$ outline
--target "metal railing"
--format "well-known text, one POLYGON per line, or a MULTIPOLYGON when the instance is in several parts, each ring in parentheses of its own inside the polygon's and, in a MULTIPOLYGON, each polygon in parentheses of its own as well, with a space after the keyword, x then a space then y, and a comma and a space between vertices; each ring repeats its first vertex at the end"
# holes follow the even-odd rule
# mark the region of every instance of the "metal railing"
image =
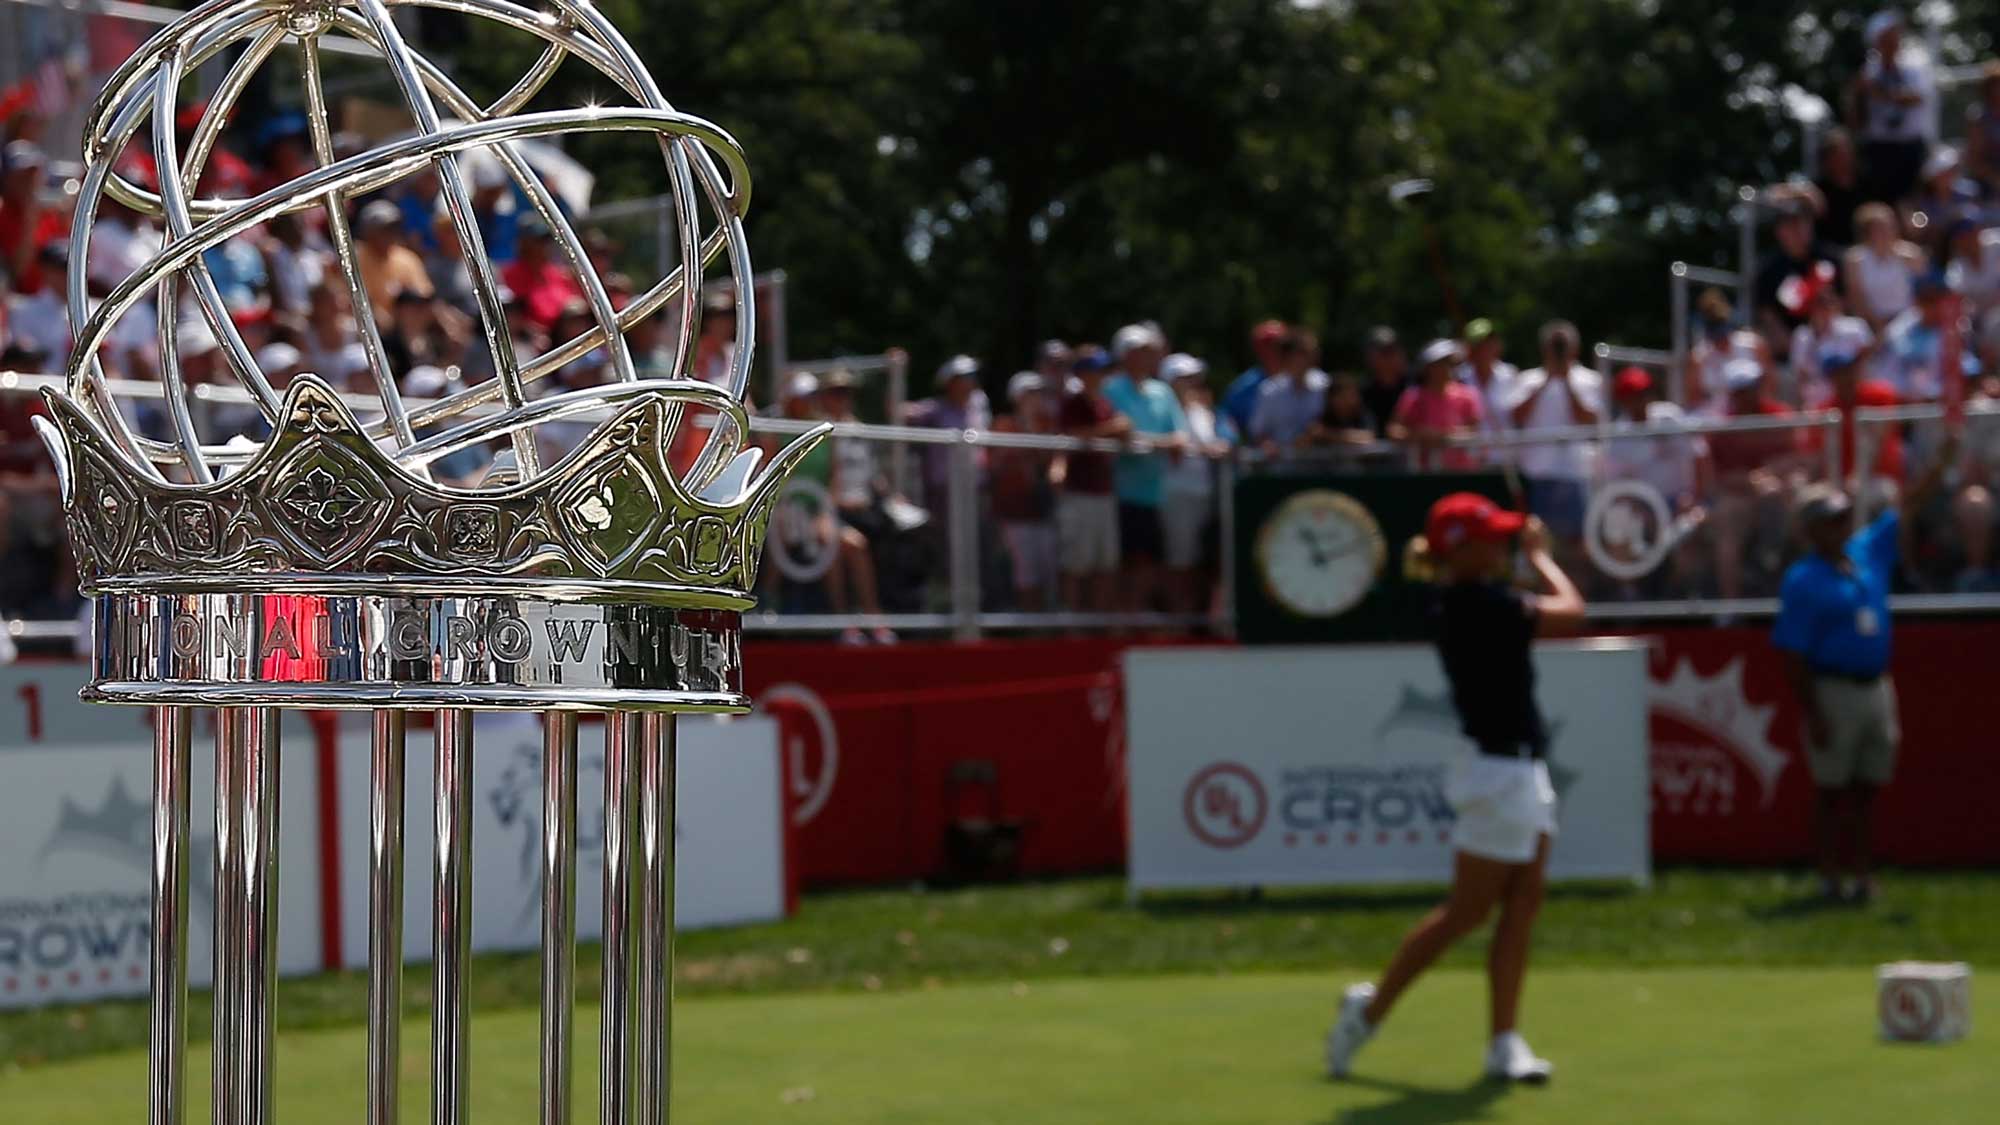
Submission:
MULTIPOLYGON (((635 224, 643 230, 652 251, 650 267, 655 278, 670 276, 680 263, 672 195, 662 194, 595 203, 581 220, 588 226, 603 228, 623 223, 635 224)), ((787 374, 797 368, 789 359, 786 302, 787 276, 783 270, 769 270, 753 275, 759 318, 756 335, 760 356, 765 361, 767 401, 779 401, 787 374)), ((727 287, 721 281, 704 284, 704 293, 727 287)))
POLYGON ((1682 367, 1672 352, 1651 348, 1622 346, 1601 342, 1593 348, 1596 371, 1606 379, 1607 388, 1618 367, 1628 365, 1657 368, 1667 376, 1668 396, 1671 401, 1683 401, 1680 377, 1682 367))
MULTIPOLYGON (((1060 435, 923 428, 886 424, 836 422, 830 440, 891 444, 892 448, 944 449, 949 457, 944 497, 923 497, 948 515, 943 530, 945 607, 941 612, 851 613, 785 613, 769 608, 745 616, 746 629, 814 633, 883 628, 912 633, 945 633, 968 640, 987 632, 1078 629, 1193 629, 1211 625, 1228 628, 1205 614, 1037 612, 983 609, 982 575, 992 555, 992 521, 984 519, 982 474, 977 455, 981 452, 1095 453, 1134 456, 1167 451, 1171 442, 1138 436, 1123 440, 1072 438, 1060 435)), ((192 389, 192 408, 249 405, 255 402, 246 390, 232 384, 196 384, 192 389)), ((0 371, 0 395, 39 394, 42 389, 62 389, 66 381, 54 375, 0 371)), ((819 422, 753 415, 750 428, 756 436, 792 436, 816 428, 819 422)), ((17 638, 44 640, 71 634, 73 623, 15 621, 7 626, 17 638)), ((114 398, 150 400, 165 398, 158 382, 115 379, 106 382, 114 398)), ((380 412, 380 402, 372 395, 342 394, 341 399, 365 421, 380 412)), ((1227 496, 1230 486, 1231 460, 1217 457, 1216 495, 1227 496)), ((613 407, 577 415, 578 419, 597 420, 610 416, 613 407)), ((1226 557, 1231 528, 1219 527, 1226 557)), ((426 400, 407 399, 410 408, 420 410, 426 400)), ((695 419, 696 424, 712 424, 712 419, 695 419)), ((1230 507, 1221 505, 1225 520, 1230 507)))
MULTIPOLYGON (((820 376, 836 371, 845 371, 860 378, 878 374, 884 377, 883 414, 889 418, 901 418, 909 399, 909 361, 907 353, 897 349, 873 355, 847 355, 789 363, 787 374, 809 374, 820 376)), ((899 489, 911 488, 910 470, 904 447, 898 444, 891 447, 890 479, 899 489)))
MULTIPOLYGON (((752 280, 757 294, 759 355, 765 365, 765 402, 781 402, 788 378, 797 373, 821 374, 843 368, 858 376, 883 372, 888 378, 887 405, 893 418, 908 399, 908 363, 906 354, 893 350, 877 354, 849 355, 810 360, 793 360, 790 356, 787 323, 787 273, 780 269, 756 273, 752 280)), ((616 229, 618 224, 629 223, 645 228, 652 252, 650 264, 654 277, 666 277, 679 267, 672 196, 664 194, 594 203, 583 220, 587 226, 616 229)), ((720 282, 705 286, 705 292, 725 288, 720 282)))
MULTIPOLYGON (((745 621, 752 630, 811 634, 887 628, 910 634, 947 634, 960 639, 1018 631, 1234 629, 1235 521, 1232 493, 1238 475, 1300 468, 1332 475, 1362 471, 1351 464, 1315 463, 1310 454, 1268 457, 1246 449, 1215 459, 1211 538, 1221 595, 1219 613, 1087 612, 1059 605, 1051 589, 1048 610, 1022 610, 988 583, 1006 571, 990 504, 993 458, 1022 453, 1164 455, 1169 443, 1149 438, 1084 440, 1061 435, 920 428, 882 423, 835 423, 832 440, 917 451, 924 458, 943 452, 943 494, 914 497, 943 514, 941 525, 918 533, 930 539, 943 566, 921 574, 924 598, 897 611, 832 613, 806 606, 787 610, 781 598, 771 598, 745 621)), ((1736 418, 1694 417, 1668 422, 1605 421, 1592 425, 1462 437, 1449 443, 1503 468, 1532 448, 1581 446, 1595 457, 1589 479, 1581 482, 1592 502, 1614 483, 1629 492, 1631 477, 1620 475, 1626 452, 1650 443, 1716 442, 1787 429, 1801 434, 1784 493, 1759 497, 1758 533, 1778 564, 1797 553, 1785 524, 1786 498, 1800 480, 1841 478, 1841 415, 1834 410, 1770 417, 1736 418)), ((1593 594, 1592 616, 1607 623, 1643 619, 1749 617, 1771 613, 1775 586, 1728 598, 1703 587, 1674 588, 1667 596, 1643 596, 1658 583, 1625 581, 1595 566, 1586 551, 1568 559, 1593 594)), ((1852 465, 1870 466, 1887 427, 1929 426, 1944 415, 1936 404, 1858 410, 1852 465)), ((1897 608, 1923 613, 2000 611, 2000 593, 1924 593, 1898 599, 1897 608)), ((14 620, 5 626, 16 640, 47 641, 73 635, 74 622, 14 620)), ((0 394, 34 393, 63 381, 55 376, 0 371, 0 394)), ((1383 441, 1354 451, 1396 469, 1408 464, 1408 447, 1383 441)), ((235 386, 197 385, 196 403, 249 404, 249 394, 235 386)), ((2000 426, 2000 403, 1979 400, 1968 405, 1969 423, 1983 433, 2000 426)), ((775 436, 805 432, 813 421, 756 417, 752 433, 775 436)), ((110 385, 118 397, 155 398, 162 394, 158 383, 120 380, 110 385)), ((373 396, 348 396, 357 412, 380 408, 373 396)), ((1720 495, 1712 489, 1698 498, 1711 506, 1720 495)), ((1676 534, 1704 534, 1700 521, 1676 534)), ((1712 558, 1720 548, 1708 541, 1699 548, 1712 558)), ((1865 503, 1871 490, 1857 489, 1865 503)))
MULTIPOLYGON (((1747 264, 1737 273, 1676 261, 1669 266, 1671 343, 1669 353, 1668 377, 1671 397, 1676 402, 1686 402, 1685 372, 1691 347, 1692 313, 1691 286, 1696 285, 1711 286, 1735 292, 1738 298, 1734 301, 1739 324, 1747 323, 1748 294, 1752 293, 1752 282, 1746 272, 1755 266, 1747 264)), ((1754 223, 1745 235, 1745 263, 1754 255, 1754 223)))

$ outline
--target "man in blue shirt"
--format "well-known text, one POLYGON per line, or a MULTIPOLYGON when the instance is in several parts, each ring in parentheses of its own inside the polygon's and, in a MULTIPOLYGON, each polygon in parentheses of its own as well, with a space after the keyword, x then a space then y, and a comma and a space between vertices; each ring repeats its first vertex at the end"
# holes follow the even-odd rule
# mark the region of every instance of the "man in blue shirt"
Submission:
POLYGON ((1119 330, 1114 339, 1112 352, 1123 370, 1105 383, 1103 394, 1117 412, 1130 419, 1131 432, 1167 445, 1170 452, 1153 450, 1120 456, 1115 467, 1115 485, 1118 503, 1119 541, 1127 574, 1127 608, 1134 611, 1152 610, 1160 563, 1164 558, 1164 531, 1161 516, 1169 458, 1178 458, 1185 443, 1186 420, 1176 394, 1158 375, 1165 353, 1165 340, 1152 325, 1133 324, 1119 330))
POLYGON ((1798 507, 1798 524, 1811 549, 1785 575, 1772 643, 1785 654, 1788 674, 1804 716, 1809 771, 1816 786, 1815 843, 1823 895, 1860 903, 1873 897, 1869 855, 1873 797, 1891 779, 1900 735, 1893 684, 1889 676, 1891 623, 1889 597, 1898 562, 1902 513, 1919 511, 1936 490, 1945 468, 1957 457, 1958 437, 1948 437, 1939 457, 1900 502, 1859 531, 1853 531, 1853 502, 1837 488, 1820 484, 1807 490, 1798 507))
POLYGON ((1251 332, 1250 343, 1256 362, 1229 384, 1218 410, 1237 434, 1247 436, 1262 385, 1276 368, 1280 346, 1291 331, 1284 322, 1270 318, 1256 325, 1251 332))
POLYGON ((1317 339, 1308 333, 1293 331, 1280 343, 1280 354, 1269 378, 1262 383, 1247 438, 1270 457, 1292 455, 1323 415, 1330 377, 1317 366, 1319 351, 1317 339))

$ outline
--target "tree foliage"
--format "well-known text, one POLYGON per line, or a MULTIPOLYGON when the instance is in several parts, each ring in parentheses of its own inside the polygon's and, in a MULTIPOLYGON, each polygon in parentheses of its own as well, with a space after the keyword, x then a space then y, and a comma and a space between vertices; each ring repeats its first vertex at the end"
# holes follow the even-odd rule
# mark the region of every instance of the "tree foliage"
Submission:
MULTIPOLYGON (((1863 55, 1859 26, 1872 6, 1825 0, 1007 0, 975 4, 912 0, 604 0, 676 106, 724 124, 744 142, 756 179, 751 234, 758 265, 785 269, 794 355, 907 345, 921 368, 957 349, 981 353, 996 381, 1027 361, 1033 341, 1047 335, 1100 339, 1126 320, 1158 318, 1177 343, 1229 367, 1242 358, 1244 327, 1267 315, 1319 328, 1332 364, 1350 364, 1359 334, 1378 321, 1417 337, 1450 327, 1426 249, 1425 219, 1439 237, 1467 315, 1495 316, 1520 355, 1541 318, 1570 316, 1590 339, 1656 346, 1668 339, 1666 266, 1675 259, 1733 265, 1735 188, 1799 170, 1805 133, 1787 106, 1815 96, 1834 106, 1863 55), (1397 209, 1386 188, 1415 175, 1437 185, 1421 209, 1397 209)), ((604 200, 660 191, 658 157, 584 143, 604 200)), ((532 45, 470 27, 457 69, 502 89, 526 64, 532 45)), ((1947 53, 1961 62, 1988 52, 2000 0, 1959 0, 1947 53)), ((600 78, 570 63, 544 98, 557 105, 609 94, 600 78)))

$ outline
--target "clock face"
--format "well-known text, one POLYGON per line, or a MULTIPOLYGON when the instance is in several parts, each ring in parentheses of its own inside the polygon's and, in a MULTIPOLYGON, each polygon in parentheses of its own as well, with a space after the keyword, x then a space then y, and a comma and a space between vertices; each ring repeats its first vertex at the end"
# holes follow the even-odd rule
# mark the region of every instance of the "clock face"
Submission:
POLYGON ((1363 599, 1375 583, 1386 561, 1386 541, 1372 513, 1348 495, 1325 489, 1312 489, 1292 495, 1271 514, 1258 533, 1255 561, 1269 596, 1287 609, 1301 616, 1327 618, 1345 612, 1363 599))

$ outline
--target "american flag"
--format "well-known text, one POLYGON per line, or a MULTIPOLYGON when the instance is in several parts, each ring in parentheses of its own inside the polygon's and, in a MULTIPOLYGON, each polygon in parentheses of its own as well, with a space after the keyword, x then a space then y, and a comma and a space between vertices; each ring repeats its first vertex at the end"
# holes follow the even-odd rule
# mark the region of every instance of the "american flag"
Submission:
POLYGON ((32 77, 34 111, 45 117, 55 117, 67 111, 71 104, 71 87, 67 57, 61 54, 53 54, 43 60, 36 68, 32 77))
POLYGON ((66 52, 57 51, 46 55, 27 77, 0 92, 0 122, 23 112, 29 112, 44 117, 57 117, 67 112, 74 104, 74 91, 72 57, 66 52))
POLYGON ((1939 342, 1939 362, 1942 399, 1947 427, 1956 432, 1962 432, 1965 420, 1965 406, 1963 296, 1953 292, 1945 300, 1945 326, 1939 342))
POLYGON ((89 73, 109 74, 128 59, 143 42, 147 34, 147 26, 131 19, 101 14, 92 14, 85 25, 89 73))

